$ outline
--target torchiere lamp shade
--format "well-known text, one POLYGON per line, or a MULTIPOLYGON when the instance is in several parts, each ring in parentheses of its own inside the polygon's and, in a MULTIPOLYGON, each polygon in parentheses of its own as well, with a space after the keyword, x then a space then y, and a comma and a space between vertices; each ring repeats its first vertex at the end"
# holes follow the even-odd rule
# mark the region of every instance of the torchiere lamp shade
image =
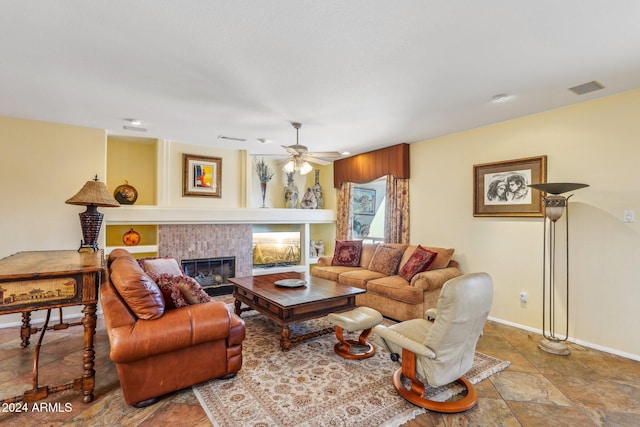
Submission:
POLYGON ((576 183, 541 183, 537 184, 533 184, 529 185, 529 187, 545 192, 552 194, 561 194, 566 192, 584 188, 589 186, 588 184, 576 183))
POLYGON ((94 251, 98 251, 98 246, 97 241, 103 217, 103 214, 97 211, 97 206, 108 207, 119 207, 120 205, 108 191, 104 183, 100 182, 97 176, 91 181, 87 181, 79 192, 65 202, 67 204, 87 206, 86 211, 79 214, 82 229, 83 237, 79 250, 90 249, 94 251))

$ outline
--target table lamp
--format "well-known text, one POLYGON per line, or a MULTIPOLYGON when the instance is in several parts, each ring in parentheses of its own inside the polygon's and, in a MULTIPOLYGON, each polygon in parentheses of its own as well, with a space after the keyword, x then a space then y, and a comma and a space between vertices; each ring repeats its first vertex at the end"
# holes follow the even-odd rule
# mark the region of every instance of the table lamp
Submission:
POLYGON ((68 204, 86 206, 87 210, 79 214, 82 229, 83 239, 78 250, 79 252, 87 250, 98 251, 98 245, 97 241, 103 218, 103 214, 97 211, 97 207, 119 207, 120 205, 112 196, 108 191, 104 183, 100 182, 96 174, 95 179, 86 182, 79 192, 65 202, 68 204))

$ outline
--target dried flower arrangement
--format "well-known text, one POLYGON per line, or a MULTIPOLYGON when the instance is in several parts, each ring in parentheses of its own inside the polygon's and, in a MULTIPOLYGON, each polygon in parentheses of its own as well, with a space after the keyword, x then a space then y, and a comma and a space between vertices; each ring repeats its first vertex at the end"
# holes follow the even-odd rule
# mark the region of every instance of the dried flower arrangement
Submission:
POLYGON ((256 162, 256 171, 259 179, 261 183, 266 183, 270 181, 274 174, 270 167, 264 162, 264 157, 256 162))

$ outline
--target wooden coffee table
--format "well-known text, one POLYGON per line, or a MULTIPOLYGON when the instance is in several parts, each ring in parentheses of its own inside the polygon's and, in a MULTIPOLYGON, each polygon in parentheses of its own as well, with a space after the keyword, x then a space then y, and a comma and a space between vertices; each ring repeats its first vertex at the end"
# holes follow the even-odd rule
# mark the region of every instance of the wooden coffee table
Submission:
POLYGON ((289 325, 295 323, 322 317, 330 313, 349 310, 355 307, 355 298, 357 294, 365 293, 364 289, 343 285, 330 280, 310 276, 306 278, 307 282, 305 286, 289 288, 275 285, 276 281, 287 279, 305 279, 303 274, 296 272, 284 272, 273 274, 255 276, 228 278, 234 287, 233 294, 235 301, 235 311, 238 316, 244 311, 254 309, 281 326, 280 345, 283 351, 288 351, 292 343, 296 343, 307 339, 334 332, 334 328, 326 328, 319 331, 291 337, 289 325), (243 302, 249 308, 242 308, 243 302))

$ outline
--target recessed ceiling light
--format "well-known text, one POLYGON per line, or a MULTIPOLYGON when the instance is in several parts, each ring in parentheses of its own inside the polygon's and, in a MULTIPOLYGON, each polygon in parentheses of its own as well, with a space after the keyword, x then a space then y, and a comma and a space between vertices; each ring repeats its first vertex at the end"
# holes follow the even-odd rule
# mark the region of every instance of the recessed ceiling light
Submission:
POLYGON ((138 119, 131 118, 129 119, 124 119, 132 125, 136 126, 140 126, 143 122, 142 120, 138 119))
POLYGON ((506 100, 510 96, 507 94, 496 94, 498 95, 494 95, 492 98, 493 101, 498 102, 506 100))
POLYGON ((341 154, 343 155, 347 155, 352 154, 348 151, 342 151, 341 154))

